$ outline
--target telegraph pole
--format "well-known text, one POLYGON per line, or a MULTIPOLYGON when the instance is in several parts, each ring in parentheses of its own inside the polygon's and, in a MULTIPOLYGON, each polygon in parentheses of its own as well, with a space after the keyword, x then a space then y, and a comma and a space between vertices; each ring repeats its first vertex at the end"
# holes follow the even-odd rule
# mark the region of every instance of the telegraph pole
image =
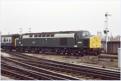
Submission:
POLYGON ((109 31, 108 26, 109 26, 108 23, 108 19, 109 21, 108 17, 112 15, 107 12, 105 14, 105 27, 104 31, 105 37, 105 50, 107 54, 107 48, 108 36, 109 31))

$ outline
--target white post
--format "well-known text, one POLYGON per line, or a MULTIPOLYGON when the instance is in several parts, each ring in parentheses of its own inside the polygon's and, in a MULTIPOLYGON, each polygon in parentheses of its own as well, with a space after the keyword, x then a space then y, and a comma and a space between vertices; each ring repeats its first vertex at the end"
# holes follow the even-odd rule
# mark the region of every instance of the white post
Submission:
POLYGON ((108 36, 108 13, 106 13, 105 16, 105 28, 106 26, 105 31, 106 31, 105 36, 105 50, 107 54, 107 48, 108 36))
POLYGON ((118 66, 121 70, 121 48, 118 48, 118 66))
POLYGON ((108 17, 112 15, 107 12, 105 14, 105 27, 106 27, 104 31, 105 37, 105 50, 107 54, 107 49, 108 37, 108 31, 109 33, 108 24, 108 17))
POLYGON ((120 69, 121 71, 121 35, 120 38, 120 48, 118 48, 118 66, 120 69))
MULTIPOLYGON (((106 47, 105 45, 106 52, 107 54, 107 50, 108 38, 108 34, 107 32, 105 40, 106 42, 105 41, 106 45, 105 43, 106 47)), ((107 30, 108 32, 108 29, 107 30)))

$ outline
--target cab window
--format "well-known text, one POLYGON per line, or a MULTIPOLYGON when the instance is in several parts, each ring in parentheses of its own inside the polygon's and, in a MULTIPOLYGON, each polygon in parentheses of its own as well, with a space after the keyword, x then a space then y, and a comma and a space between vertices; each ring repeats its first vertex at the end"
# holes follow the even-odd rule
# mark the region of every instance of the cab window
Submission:
POLYGON ((5 37, 3 41, 6 42, 6 41, 5 37))
POLYGON ((90 33, 88 32, 83 32, 82 35, 82 37, 90 36, 90 33))

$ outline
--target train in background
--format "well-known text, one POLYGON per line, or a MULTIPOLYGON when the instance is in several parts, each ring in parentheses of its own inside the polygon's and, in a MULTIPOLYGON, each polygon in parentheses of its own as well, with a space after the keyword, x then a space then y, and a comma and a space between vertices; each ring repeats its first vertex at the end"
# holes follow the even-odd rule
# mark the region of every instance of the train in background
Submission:
POLYGON ((52 53, 68 55, 82 55, 80 56, 87 55, 99 55, 101 51, 101 40, 99 36, 94 36, 94 35, 92 36, 89 31, 61 31, 59 32, 50 32, 34 33, 25 33, 20 35, 20 34, 3 35, 1 37, 1 47, 2 49, 11 51, 14 50, 23 52, 27 52, 46 53, 44 52, 52 53))

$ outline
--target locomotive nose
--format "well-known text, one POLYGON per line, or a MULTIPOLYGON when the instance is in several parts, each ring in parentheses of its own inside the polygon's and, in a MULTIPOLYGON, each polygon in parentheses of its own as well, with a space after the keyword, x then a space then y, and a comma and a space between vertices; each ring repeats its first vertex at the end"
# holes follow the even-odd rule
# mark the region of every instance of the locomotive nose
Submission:
POLYGON ((89 47, 92 48, 101 48, 101 38, 98 36, 92 36, 91 38, 90 36, 89 43, 90 44, 89 47))

